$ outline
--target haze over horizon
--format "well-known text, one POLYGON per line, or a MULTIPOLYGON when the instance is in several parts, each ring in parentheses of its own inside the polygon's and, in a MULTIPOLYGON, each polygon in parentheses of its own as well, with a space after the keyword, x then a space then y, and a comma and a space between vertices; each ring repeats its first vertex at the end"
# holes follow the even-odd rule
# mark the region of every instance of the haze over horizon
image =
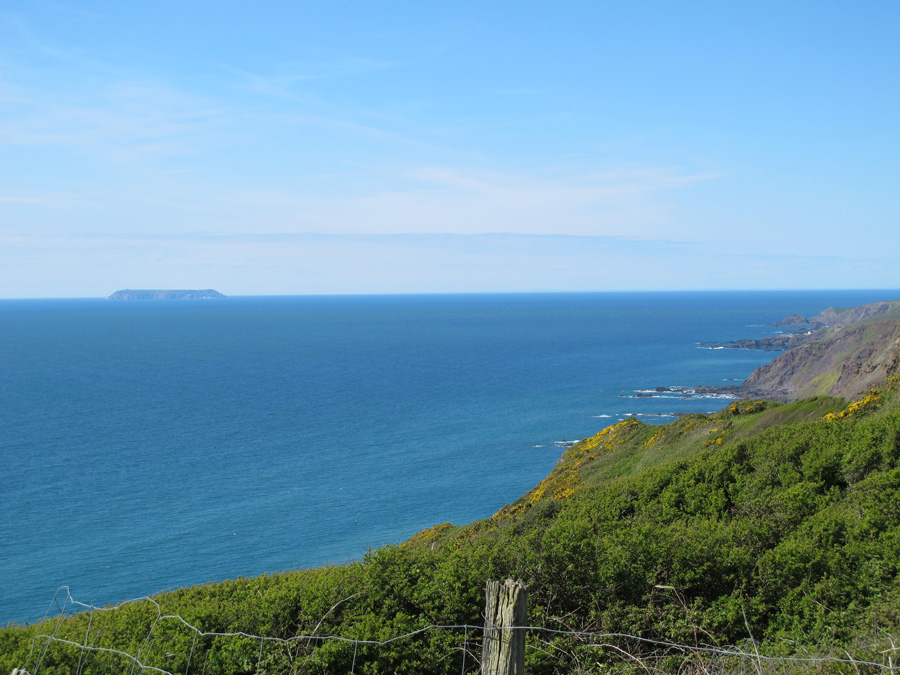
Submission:
POLYGON ((120 288, 214 288, 227 295, 563 291, 898 288, 900 239, 900 3, 884 0, 855 5, 827 2, 727 4, 707 2, 563 3, 378 3, 272 2, 254 5, 223 1, 132 3, 9 0, 0 11, 0 285, 2 298, 103 297, 120 288))

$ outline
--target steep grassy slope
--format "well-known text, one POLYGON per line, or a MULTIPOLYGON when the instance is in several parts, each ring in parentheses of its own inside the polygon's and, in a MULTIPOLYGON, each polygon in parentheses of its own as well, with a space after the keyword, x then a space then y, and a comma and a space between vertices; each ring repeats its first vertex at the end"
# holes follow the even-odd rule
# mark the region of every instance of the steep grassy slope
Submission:
MULTIPOLYGON (((790 404, 742 401, 712 416, 689 416, 662 427, 626 420, 567 450, 557 467, 539 486, 492 517, 464 527, 437 526, 402 544, 370 552, 363 562, 199 586, 159 595, 154 599, 163 614, 176 614, 202 630, 276 637, 336 635, 354 639, 384 640, 431 625, 480 625, 485 579, 512 576, 530 584, 530 624, 566 633, 530 632, 527 662, 528 673, 606 672, 610 668, 704 672, 680 652, 630 638, 607 636, 601 649, 596 638, 571 632, 614 633, 691 645, 748 645, 770 654, 853 653, 883 662, 900 633, 900 411, 895 380, 854 404, 823 397, 790 404)), ((126 658, 34 637, 51 632, 74 643, 119 649, 167 672, 250 673, 435 673, 476 671, 477 637, 468 631, 429 631, 382 646, 306 638, 282 645, 245 637, 197 637, 178 620, 158 620, 157 605, 144 601, 107 613, 0 631, 0 670, 23 666, 42 673, 115 673, 133 666, 126 658)))

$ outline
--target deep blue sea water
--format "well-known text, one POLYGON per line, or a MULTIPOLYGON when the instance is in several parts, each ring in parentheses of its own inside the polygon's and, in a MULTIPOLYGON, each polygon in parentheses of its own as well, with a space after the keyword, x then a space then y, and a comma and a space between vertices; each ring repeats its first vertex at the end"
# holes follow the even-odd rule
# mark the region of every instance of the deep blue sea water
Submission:
POLYGON ((725 402, 698 398, 635 398, 635 391, 662 386, 720 385, 742 379, 775 355, 763 352, 701 349, 697 342, 759 337, 774 332, 764 325, 798 312, 810 317, 829 306, 850 306, 900 297, 900 291, 641 293, 303 297, 238 297, 217 301, 0 300, 0 476, 3 516, 0 520, 0 623, 40 619, 60 585, 68 585, 77 599, 102 605, 185 585, 361 558, 368 548, 401 541, 423 528, 446 520, 461 524, 485 517, 526 492, 548 473, 563 451, 553 443, 585 437, 631 413, 652 424, 672 419, 665 414, 719 410, 725 402))

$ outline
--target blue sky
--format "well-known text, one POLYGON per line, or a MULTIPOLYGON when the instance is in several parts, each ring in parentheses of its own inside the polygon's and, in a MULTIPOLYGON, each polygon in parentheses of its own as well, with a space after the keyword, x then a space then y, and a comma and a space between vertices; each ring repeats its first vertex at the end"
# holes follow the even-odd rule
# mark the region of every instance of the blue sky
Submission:
POLYGON ((5 0, 0 7, 0 297, 102 297, 119 288, 215 288, 229 295, 264 294, 900 287, 900 3, 893 0, 866 2, 469 2, 306 2, 5 0))

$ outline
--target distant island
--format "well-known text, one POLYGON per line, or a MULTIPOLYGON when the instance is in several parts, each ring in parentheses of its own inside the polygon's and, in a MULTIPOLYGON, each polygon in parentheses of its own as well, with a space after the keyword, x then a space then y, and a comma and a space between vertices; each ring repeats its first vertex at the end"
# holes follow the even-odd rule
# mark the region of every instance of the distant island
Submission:
POLYGON ((183 300, 214 299, 227 297, 214 289, 194 290, 172 290, 150 289, 135 290, 133 289, 119 290, 108 296, 108 300, 183 300))

